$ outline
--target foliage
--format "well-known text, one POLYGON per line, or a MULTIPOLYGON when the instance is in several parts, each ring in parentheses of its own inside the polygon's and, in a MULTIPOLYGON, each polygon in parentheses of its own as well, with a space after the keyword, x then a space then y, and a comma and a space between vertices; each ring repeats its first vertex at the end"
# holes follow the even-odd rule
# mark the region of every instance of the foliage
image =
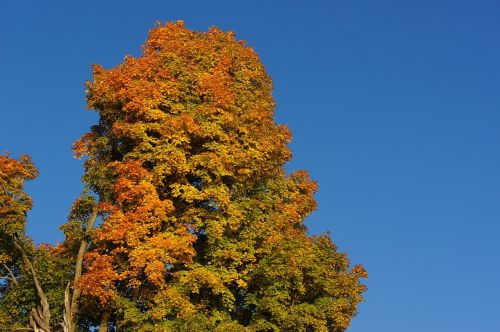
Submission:
POLYGON ((26 215, 32 206, 32 200, 24 191, 25 181, 34 179, 37 175, 37 171, 28 155, 22 155, 19 160, 12 158, 7 154, 0 154, 0 274, 1 278, 0 283, 0 326, 19 326, 27 322, 28 317, 27 313, 31 308, 36 299, 34 289, 31 284, 27 287, 22 287, 31 281, 30 277, 21 273, 22 267, 20 253, 12 249, 15 238, 24 238, 26 215))
POLYGON ((59 248, 45 244, 35 247, 31 240, 25 236, 26 215, 32 206, 32 200, 24 191, 24 185, 25 181, 34 179, 39 173, 28 156, 23 155, 17 160, 4 153, 0 158, 0 250, 0 275, 3 276, 0 285, 0 326, 13 330, 27 324, 29 319, 31 309, 36 307, 39 300, 31 271, 23 261, 22 251, 29 257, 42 287, 45 291, 48 302, 52 310, 52 316, 59 320, 62 315, 62 306, 64 302, 64 290, 71 272, 66 260, 61 256, 59 248), (16 251, 16 243, 21 249, 16 251))
POLYGON ((22 191, 23 183, 37 174, 28 157, 19 161, 0 155, 0 180, 5 189, 0 194, 2 243, 0 258, 11 265, 14 277, 0 283, 0 325, 26 327, 28 311, 35 307, 40 296, 26 266, 31 261, 48 298, 54 331, 63 321, 68 331, 73 331, 69 322, 76 321, 80 330, 87 331, 94 328, 126 331, 344 331, 357 311, 365 286, 359 281, 368 276, 361 265, 351 267, 345 253, 339 253, 328 234, 309 236, 303 220, 316 209, 314 194, 318 186, 303 169, 287 175, 284 166, 291 158, 289 129, 274 122, 275 103, 272 96, 272 83, 255 51, 244 42, 236 40, 233 33, 212 28, 206 33, 189 30, 180 22, 159 24, 152 29, 139 57, 128 56, 115 68, 93 67, 93 80, 87 83, 87 106, 99 114, 99 121, 73 145, 76 157, 85 157, 85 191, 74 203, 67 222, 61 226, 66 240, 57 246, 34 247, 26 238, 24 265, 19 253, 12 255, 5 249, 15 234, 24 234, 26 212, 31 206, 31 199, 22 191))
MULTIPOLYGON (((12 158, 7 154, 0 154, 0 229, 3 242, 8 237, 13 237, 24 233, 27 212, 32 208, 32 199, 23 191, 25 181, 34 179, 38 173, 32 162, 30 157, 26 155, 22 155, 19 160, 12 158)), ((0 263, 7 262, 9 254, 7 248, 2 248, 0 252, 0 263)))
POLYGON ((79 284, 85 293, 98 299, 104 308, 113 307, 112 320, 124 330, 192 329, 203 330, 242 330, 244 325, 251 330, 344 330, 354 314, 364 288, 358 279, 366 276, 361 266, 350 269, 345 255, 338 253, 327 235, 309 238, 303 221, 316 207, 313 195, 317 187, 304 170, 286 175, 283 166, 292 156, 289 149, 290 133, 286 127, 275 123, 271 81, 255 52, 243 42, 236 40, 233 33, 213 28, 207 33, 191 31, 180 22, 157 26, 151 30, 140 57, 126 57, 123 63, 109 70, 95 65, 93 82, 88 83, 88 107, 99 112, 100 121, 73 146, 76 156, 86 155, 84 180, 99 196, 103 225, 94 232, 94 244, 87 256, 88 267, 79 284))

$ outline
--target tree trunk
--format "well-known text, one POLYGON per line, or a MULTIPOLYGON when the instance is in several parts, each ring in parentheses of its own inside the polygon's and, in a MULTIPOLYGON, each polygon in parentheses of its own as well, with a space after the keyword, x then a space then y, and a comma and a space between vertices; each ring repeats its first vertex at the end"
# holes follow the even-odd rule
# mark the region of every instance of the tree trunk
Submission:
POLYGON ((102 314, 98 332, 107 332, 108 328, 108 324, 110 316, 110 311, 104 311, 104 313, 102 314))
POLYGON ((83 257, 88 246, 89 242, 87 238, 95 223, 98 213, 97 207, 94 207, 92 214, 88 222, 88 224, 80 244, 79 250, 76 258, 74 278, 72 288, 68 282, 65 295, 65 304, 63 327, 64 332, 76 332, 76 325, 75 318, 78 307, 78 302, 81 292, 75 285, 82 274, 83 262, 83 257))

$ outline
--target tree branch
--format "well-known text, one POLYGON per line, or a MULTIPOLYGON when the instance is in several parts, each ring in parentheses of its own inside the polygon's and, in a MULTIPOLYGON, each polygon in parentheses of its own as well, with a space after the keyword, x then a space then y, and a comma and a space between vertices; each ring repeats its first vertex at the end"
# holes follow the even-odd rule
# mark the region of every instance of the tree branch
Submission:
POLYGON ((28 267, 32 275, 33 280, 37 291, 37 294, 40 300, 41 308, 40 305, 37 309, 33 308, 32 311, 32 315, 38 325, 47 332, 50 332, 50 310, 49 303, 37 276, 35 269, 32 263, 26 254, 22 246, 14 239, 14 245, 20 250, 23 259, 25 263, 28 267))
MULTIPOLYGON (((10 278, 17 286, 18 282, 17 279, 16 279, 14 274, 10 268, 5 264, 3 264, 4 267, 8 272, 10 276, 10 278)), ((6 277, 8 276, 4 277, 2 278, 8 278, 6 277)))
POLYGON ((65 293, 65 308, 63 316, 63 322, 61 323, 64 332, 72 332, 76 331, 75 321, 74 317, 78 307, 78 300, 81 294, 81 290, 75 287, 78 280, 82 276, 83 262, 83 257, 89 244, 88 236, 90 235, 96 221, 98 214, 98 210, 97 205, 94 207, 86 228, 77 254, 75 266, 75 271, 73 280, 72 293, 70 289, 70 283, 68 283, 65 293))
POLYGON ((43 331, 50 332, 50 327, 46 325, 48 324, 43 320, 43 314, 42 317, 40 313, 41 309, 39 308, 38 310, 34 308, 33 307, 30 318, 30 323, 35 331, 37 331, 39 326, 43 331))
POLYGON ((14 279, 9 275, 4 276, 0 277, 0 280, 10 280, 16 282, 18 281, 14 279))
POLYGON ((96 221, 98 214, 98 210, 96 205, 93 210, 83 237, 80 245, 76 260, 75 269, 75 273, 73 283, 73 292, 71 300, 71 309, 73 312, 76 308, 76 303, 78 299, 81 294, 80 290, 74 287, 74 286, 82 274, 83 261, 83 257, 87 248, 89 242, 88 237, 93 228, 96 221))

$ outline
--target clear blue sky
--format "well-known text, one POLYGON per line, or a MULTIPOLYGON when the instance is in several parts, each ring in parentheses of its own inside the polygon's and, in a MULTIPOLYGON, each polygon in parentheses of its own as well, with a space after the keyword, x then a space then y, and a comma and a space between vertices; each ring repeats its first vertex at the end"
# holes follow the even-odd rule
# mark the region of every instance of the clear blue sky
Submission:
POLYGON ((292 169, 306 168, 319 183, 319 210, 307 220, 312 232, 329 230, 342 251, 348 252, 353 263, 363 263, 369 272, 367 297, 352 325, 351 332, 500 331, 500 92, 500 1, 479 0, 415 0, 245 1, 45 1, 4 0, 0 5, 0 102, 0 151, 31 154, 42 174, 27 187, 36 202, 30 217, 29 234, 38 242, 54 243, 63 239, 56 228, 65 220, 70 204, 81 188, 82 163, 72 157, 69 146, 97 120, 95 113, 85 110, 84 81, 90 79, 90 64, 98 63, 110 68, 123 60, 125 54, 138 55, 149 28, 156 22, 183 19, 190 28, 206 31, 211 24, 234 31, 256 49, 274 81, 278 121, 287 124, 294 134, 292 169))

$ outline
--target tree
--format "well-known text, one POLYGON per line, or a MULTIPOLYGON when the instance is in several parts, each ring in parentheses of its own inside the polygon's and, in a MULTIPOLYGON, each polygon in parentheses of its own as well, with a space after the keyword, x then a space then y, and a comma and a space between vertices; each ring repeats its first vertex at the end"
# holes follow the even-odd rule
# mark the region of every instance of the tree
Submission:
POLYGON ((37 331, 124 331, 344 331, 355 314, 366 287, 359 281, 367 276, 361 265, 351 267, 346 255, 338 252, 328 234, 309 236, 304 220, 316 207, 314 195, 318 185, 302 170, 287 174, 283 166, 292 158, 288 145, 292 136, 286 126, 275 123, 271 80, 255 52, 231 33, 212 28, 206 33, 189 30, 180 22, 159 24, 152 29, 139 57, 128 56, 115 68, 93 67, 93 80, 87 83, 87 106, 99 113, 99 121, 73 145, 76 157, 85 157, 84 191, 72 206, 68 220, 62 227, 66 241, 56 246, 35 246, 24 235, 26 213, 31 207, 31 200, 23 191, 23 181, 34 178, 37 172, 27 156, 18 161, 7 156, 0 156, 0 217, 1 223, 0 270, 5 276, 0 283, 0 313, 0 325, 21 329, 28 324, 37 331), (13 243, 19 249, 13 253, 8 251, 13 243))
POLYGON ((22 155, 18 161, 7 154, 2 154, 0 160, 0 258, 2 277, 3 282, 0 286, 2 296, 0 322, 4 325, 13 328, 19 323, 15 318, 17 317, 25 320, 29 320, 29 324, 36 330, 39 326, 42 331, 49 331, 51 315, 49 307, 49 300, 43 288, 36 268, 30 256, 35 255, 44 258, 48 256, 48 247, 43 246, 36 250, 31 242, 25 235, 26 214, 32 208, 32 200, 23 190, 25 181, 34 179, 38 173, 29 156, 22 155), (25 287, 27 283, 32 287, 25 287), (29 290, 35 291, 30 294, 29 290))
POLYGON ((350 268, 345 254, 338 253, 327 234, 309 237, 303 221, 316 207, 313 195, 317 187, 304 170, 287 175, 282 166, 292 157, 289 149, 290 133, 286 127, 275 123, 271 81, 255 52, 232 33, 213 28, 207 33, 191 31, 181 22, 159 25, 152 29, 139 58, 127 56, 122 64, 108 70, 94 65, 93 81, 88 83, 88 107, 98 112, 100 121, 73 146, 76 156, 86 155, 84 181, 98 196, 102 224, 93 234, 93 245, 87 256, 87 269, 78 283, 84 293, 99 300, 105 320, 122 331, 195 330, 243 331, 296 330, 340 331, 347 328, 365 288, 358 280, 367 274, 361 266, 350 268))
MULTIPOLYGON (((35 332, 50 332, 52 328, 57 327, 66 315, 63 313, 65 293, 69 292, 67 285, 72 276, 76 276, 75 272, 71 267, 72 259, 64 255, 63 246, 53 246, 45 244, 36 247, 31 240, 25 234, 26 218, 27 212, 32 208, 32 200, 24 191, 24 181, 32 180, 37 176, 38 172, 29 156, 22 155, 18 161, 7 154, 2 154, 0 158, 0 272, 4 277, 0 277, 0 331, 26 330, 25 326, 29 325, 35 332)), ((67 327, 62 322, 61 327, 67 327)))

